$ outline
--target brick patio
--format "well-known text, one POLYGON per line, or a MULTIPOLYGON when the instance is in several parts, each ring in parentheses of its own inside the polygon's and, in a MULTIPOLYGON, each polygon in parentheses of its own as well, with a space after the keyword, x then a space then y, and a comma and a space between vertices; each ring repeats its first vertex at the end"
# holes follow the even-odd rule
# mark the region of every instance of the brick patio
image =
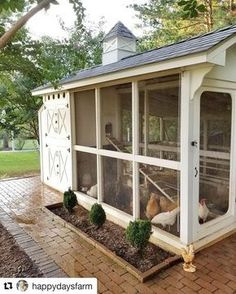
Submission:
POLYGON ((199 293, 203 294, 212 293, 219 294, 236 293, 236 234, 235 234, 220 242, 197 254, 195 261, 197 268, 197 272, 193 274, 184 272, 181 264, 172 267, 164 271, 149 281, 143 284, 141 283, 124 269, 119 266, 92 246, 80 238, 77 234, 62 226, 61 224, 51 220, 47 214, 40 207, 58 202, 62 200, 63 195, 41 184, 39 177, 32 177, 5 181, 0 181, 0 194, 1 208, 33 238, 38 244, 55 262, 55 263, 71 277, 97 277, 99 282, 99 293, 140 293, 144 294, 155 293, 159 294, 166 293, 199 293))

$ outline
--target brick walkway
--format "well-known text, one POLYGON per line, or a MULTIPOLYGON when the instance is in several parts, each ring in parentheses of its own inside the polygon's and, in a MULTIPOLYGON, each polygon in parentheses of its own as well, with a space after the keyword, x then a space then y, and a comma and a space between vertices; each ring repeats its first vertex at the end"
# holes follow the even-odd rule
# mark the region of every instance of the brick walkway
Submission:
POLYGON ((7 181, 0 181, 0 198, 1 208, 7 212, 11 218, 21 226, 68 275, 72 277, 97 277, 99 282, 99 293, 140 293, 144 294, 155 293, 159 294, 166 293, 187 293, 198 293, 203 294, 212 293, 219 294, 236 293, 236 234, 203 251, 196 256, 195 263, 198 271, 194 274, 183 272, 181 264, 175 266, 159 274, 149 281, 143 284, 122 268, 114 263, 112 260, 105 256, 92 246, 81 239, 76 234, 55 221, 51 221, 50 217, 39 208, 43 206, 58 202, 62 200, 61 194, 41 184, 39 177, 34 177, 7 181))

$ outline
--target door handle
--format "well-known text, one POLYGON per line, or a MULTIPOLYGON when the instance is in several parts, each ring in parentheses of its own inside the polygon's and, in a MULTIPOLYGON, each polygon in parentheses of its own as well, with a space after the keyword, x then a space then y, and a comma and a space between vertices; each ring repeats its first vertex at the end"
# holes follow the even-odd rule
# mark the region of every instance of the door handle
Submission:
POLYGON ((198 174, 198 170, 196 166, 195 168, 195 178, 196 178, 198 174))

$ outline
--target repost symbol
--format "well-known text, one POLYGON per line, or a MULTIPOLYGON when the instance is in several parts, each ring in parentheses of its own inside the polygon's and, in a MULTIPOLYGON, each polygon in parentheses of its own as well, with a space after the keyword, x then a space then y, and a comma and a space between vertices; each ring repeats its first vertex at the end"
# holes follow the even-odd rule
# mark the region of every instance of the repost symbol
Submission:
POLYGON ((4 288, 5 290, 9 290, 13 289, 13 287, 12 282, 5 282, 4 284, 4 288))

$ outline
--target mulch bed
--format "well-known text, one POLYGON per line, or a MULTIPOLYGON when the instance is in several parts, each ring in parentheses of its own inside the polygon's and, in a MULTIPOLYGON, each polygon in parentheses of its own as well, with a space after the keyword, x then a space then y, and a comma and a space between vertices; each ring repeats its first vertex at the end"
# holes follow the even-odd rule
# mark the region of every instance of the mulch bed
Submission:
POLYGON ((12 235, 0 224, 0 277, 10 278, 19 277, 42 277, 43 275, 35 264, 28 256, 17 244, 14 239, 12 235))
POLYGON ((150 269, 154 266, 159 264, 166 259, 174 255, 170 253, 165 251, 159 247, 153 244, 149 243, 142 256, 138 253, 136 248, 132 247, 125 239, 125 230, 121 227, 107 220, 106 221, 103 226, 98 229, 95 225, 93 225, 89 222, 88 211, 84 208, 80 206, 77 206, 72 214, 69 214, 67 210, 63 207, 55 208, 49 208, 52 212, 81 230, 87 234, 93 239, 97 241, 102 244, 113 252, 118 256, 122 258, 128 262, 140 271, 144 272, 150 269))

